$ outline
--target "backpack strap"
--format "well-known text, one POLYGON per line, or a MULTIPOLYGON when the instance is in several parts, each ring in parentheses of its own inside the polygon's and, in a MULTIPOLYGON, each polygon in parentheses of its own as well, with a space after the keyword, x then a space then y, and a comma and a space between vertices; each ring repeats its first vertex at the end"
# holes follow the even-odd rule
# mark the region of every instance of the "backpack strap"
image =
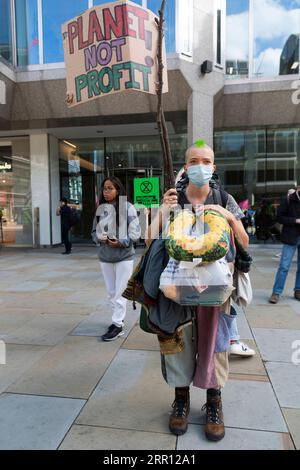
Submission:
POLYGON ((223 207, 224 208, 226 208, 229 196, 227 192, 221 189, 212 188, 214 203, 223 207))

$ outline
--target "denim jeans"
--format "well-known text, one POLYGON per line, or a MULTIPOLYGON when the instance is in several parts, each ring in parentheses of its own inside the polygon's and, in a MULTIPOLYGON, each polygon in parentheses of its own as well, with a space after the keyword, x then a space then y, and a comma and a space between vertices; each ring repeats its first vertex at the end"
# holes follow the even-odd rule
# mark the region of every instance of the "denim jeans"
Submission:
POLYGON ((288 245, 284 244, 282 250, 281 259, 279 267, 277 273, 273 289, 273 293, 279 295, 283 292, 287 276, 296 250, 298 250, 297 269, 296 279, 295 284, 295 290, 300 290, 300 237, 299 237, 296 245, 288 245))

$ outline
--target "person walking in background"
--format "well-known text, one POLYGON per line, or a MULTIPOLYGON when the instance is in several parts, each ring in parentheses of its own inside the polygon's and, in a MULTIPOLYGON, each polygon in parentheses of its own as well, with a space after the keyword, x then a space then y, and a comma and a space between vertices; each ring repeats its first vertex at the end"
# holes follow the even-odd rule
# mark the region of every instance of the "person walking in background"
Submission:
POLYGON ((296 191, 292 192, 290 191, 288 195, 283 198, 277 212, 278 222, 283 225, 282 229, 281 238, 283 244, 280 263, 276 276, 271 297, 270 297, 269 302, 273 304, 277 304, 283 291, 288 273, 296 250, 298 250, 297 271, 294 290, 294 298, 300 301, 300 186, 298 186, 296 191))
POLYGON ((70 207, 69 208, 67 199, 63 198, 60 201, 60 207, 58 207, 56 211, 56 215, 61 217, 61 228, 62 242, 65 246, 65 252, 61 253, 68 256, 71 252, 72 246, 70 239, 70 230, 72 226, 72 211, 70 207))
POLYGON ((134 256, 135 251, 133 243, 139 239, 141 235, 141 231, 136 210, 133 205, 127 202, 127 197, 123 186, 120 180, 115 177, 111 177, 104 180, 101 187, 101 192, 100 203, 95 215, 92 233, 93 240, 98 245, 98 255, 104 279, 105 284, 112 307, 112 323, 105 334, 101 337, 103 341, 112 341, 124 334, 123 330, 126 311, 126 306, 127 300, 121 296, 126 287, 133 270, 134 256))

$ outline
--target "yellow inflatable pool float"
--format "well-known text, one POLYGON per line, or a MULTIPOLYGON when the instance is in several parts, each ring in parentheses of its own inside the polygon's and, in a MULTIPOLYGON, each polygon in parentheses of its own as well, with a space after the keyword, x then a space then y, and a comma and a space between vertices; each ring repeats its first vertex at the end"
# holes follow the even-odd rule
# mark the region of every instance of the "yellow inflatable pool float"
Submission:
POLYGON ((203 263, 209 263, 223 258, 228 252, 230 248, 230 227, 224 216, 217 211, 209 209, 203 212, 199 219, 202 234, 198 235, 191 235, 193 227, 196 223, 196 215, 190 210, 184 209, 176 214, 169 227, 166 244, 166 248, 170 257, 178 261, 193 261, 194 258, 201 258, 203 263))

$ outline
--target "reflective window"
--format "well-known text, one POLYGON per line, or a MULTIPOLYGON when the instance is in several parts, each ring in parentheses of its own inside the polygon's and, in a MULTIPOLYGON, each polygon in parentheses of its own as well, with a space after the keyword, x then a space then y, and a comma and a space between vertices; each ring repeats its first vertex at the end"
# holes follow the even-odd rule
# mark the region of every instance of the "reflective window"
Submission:
MULTIPOLYGON (((100 139, 68 139, 60 142, 60 163, 61 185, 61 196, 68 199, 73 207, 81 212, 80 222, 76 224, 73 234, 74 242, 90 241, 91 227, 96 207, 99 199, 101 184, 106 176, 117 176, 123 183, 130 200, 134 201, 134 178, 158 176, 163 185, 163 173, 161 151, 161 146, 157 135, 142 135, 138 136, 119 137, 100 139)), ((177 120, 177 128, 182 134, 170 134, 170 144, 175 173, 182 168, 187 144, 186 123, 177 120)))
POLYGON ((43 8, 43 33, 44 55, 44 63, 49 63, 62 62, 64 61, 62 37, 61 32, 61 25, 65 22, 79 15, 88 9, 88 0, 74 0, 70 1, 64 0, 43 0, 42 4, 43 8))
POLYGON ((38 26, 37 0, 15 0, 16 30, 17 54, 17 66, 24 66, 39 63, 39 49, 38 26))
POLYGON ((253 20, 254 34, 254 54, 253 73, 254 77, 271 77, 280 75, 295 74, 299 74, 299 45, 300 23, 300 2, 291 0, 253 0, 254 6, 254 16, 253 20))
POLYGON ((0 13, 1 11, 0 18, 0 54, 3 58, 12 63, 12 46, 11 25, 10 2, 10 0, 0 0, 0 13))
POLYGON ((227 0, 226 21, 226 73, 229 78, 247 78, 249 71, 249 0, 227 0))
POLYGON ((13 138, 9 140, 0 139, 0 242, 13 245, 32 245, 32 218, 31 195, 30 162, 29 138, 13 138))
POLYGON ((282 197, 286 195, 289 189, 295 188, 300 178, 300 128, 282 129, 263 129, 243 131, 215 132, 215 150, 217 171, 226 190, 235 197, 238 203, 244 203, 248 208, 257 209, 267 206, 270 217, 261 226, 257 225, 257 236, 253 234, 252 241, 256 242, 261 240, 274 239, 280 234, 273 233, 272 228, 276 221, 274 219, 277 207, 282 197))
MULTIPOLYGON (((166 49, 167 53, 175 51, 175 13, 176 9, 175 0, 169 0, 166 2, 165 17, 166 22, 165 23, 166 36, 165 37, 166 45, 166 49)), ((161 0, 147 0, 147 8, 157 14, 161 6, 161 0)))

